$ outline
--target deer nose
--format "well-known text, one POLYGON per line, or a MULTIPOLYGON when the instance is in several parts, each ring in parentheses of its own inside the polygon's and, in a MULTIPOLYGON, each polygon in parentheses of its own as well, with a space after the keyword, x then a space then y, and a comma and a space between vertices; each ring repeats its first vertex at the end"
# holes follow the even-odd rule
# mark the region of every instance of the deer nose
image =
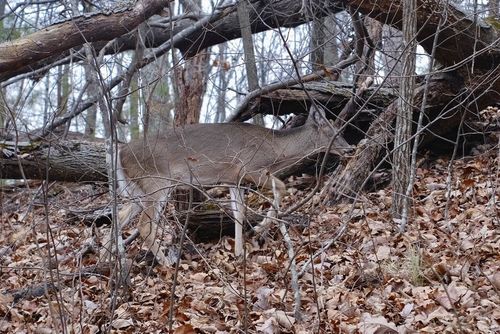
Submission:
POLYGON ((343 149, 345 157, 346 156, 351 156, 355 153, 356 149, 355 146, 349 145, 351 146, 346 147, 343 149))

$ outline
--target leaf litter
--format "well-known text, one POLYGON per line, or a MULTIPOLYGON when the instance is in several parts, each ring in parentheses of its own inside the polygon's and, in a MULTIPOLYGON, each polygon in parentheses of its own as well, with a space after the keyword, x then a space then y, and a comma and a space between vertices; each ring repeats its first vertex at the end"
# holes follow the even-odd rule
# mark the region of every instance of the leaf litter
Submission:
MULTIPOLYGON (((92 246, 107 229, 67 220, 67 207, 93 208, 110 203, 98 185, 52 184, 49 196, 43 199, 34 187, 3 195, 3 207, 10 210, 2 213, 2 232, 0 236, 0 333, 34 333, 57 332, 80 333, 167 333, 171 319, 174 333, 297 333, 500 333, 500 251, 499 214, 500 210, 499 157, 495 148, 450 162, 445 158, 434 159, 427 167, 419 167, 413 195, 414 203, 411 221, 406 232, 400 235, 390 215, 391 189, 387 188, 368 193, 357 203, 324 207, 319 203, 305 207, 296 214, 309 216, 309 226, 291 226, 289 232, 295 247, 297 267, 301 270, 311 263, 299 278, 302 319, 296 319, 293 310, 295 300, 291 289, 288 252, 277 227, 273 227, 263 245, 255 237, 246 239, 246 262, 235 259, 232 253, 235 242, 227 235, 210 243, 199 243, 181 259, 174 297, 172 293, 174 270, 135 264, 130 276, 130 290, 126 293, 116 288, 108 272, 88 273, 84 269, 97 264, 97 257, 92 246), (336 236, 343 224, 347 224, 345 231, 325 250, 325 243, 336 236), (452 172, 451 183, 447 185, 448 169, 452 172), (79 251, 87 246, 91 251, 84 253, 79 251), (36 286, 37 293, 26 291, 36 286)), ((293 195, 284 199, 284 206, 306 195, 308 190, 293 189, 293 195)), ((127 254, 132 258, 140 252, 140 241, 136 240, 128 247, 127 254)))

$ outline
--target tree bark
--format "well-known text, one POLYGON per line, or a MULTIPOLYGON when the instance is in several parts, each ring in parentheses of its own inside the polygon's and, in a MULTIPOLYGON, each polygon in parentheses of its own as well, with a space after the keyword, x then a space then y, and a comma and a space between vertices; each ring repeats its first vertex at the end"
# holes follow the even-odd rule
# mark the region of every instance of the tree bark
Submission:
MULTIPOLYGON (((246 0, 241 0, 238 4, 237 10, 241 32, 244 52, 245 65, 248 88, 248 91, 253 91, 259 89, 259 82, 256 63, 253 40, 250 21, 250 15, 246 0)), ((253 117, 254 124, 265 126, 262 114, 258 114, 253 117)))
POLYGON ((227 44, 221 44, 219 47, 219 51, 218 58, 215 63, 218 68, 217 76, 219 89, 217 89, 217 99, 215 119, 215 123, 220 123, 225 121, 226 117, 226 101, 227 89, 231 76, 234 72, 233 71, 229 72, 230 66, 229 60, 227 60, 225 56, 227 47, 227 44))
POLYGON ((393 193, 392 210, 393 218, 401 220, 401 226, 405 225, 408 218, 408 209, 410 205, 410 196, 407 195, 407 190, 410 182, 411 168, 411 138, 412 134, 413 104, 415 81, 416 51, 417 45, 414 38, 417 32, 416 19, 416 0, 405 0, 403 6, 403 37, 404 45, 402 57, 403 69, 403 75, 401 79, 400 93, 394 139, 392 183, 393 187, 393 193))
MULTIPOLYGON (((298 85, 284 89, 279 89, 262 95, 248 104, 251 106, 237 117, 237 121, 245 121, 251 118, 253 114, 258 113, 273 115, 286 115, 292 113, 296 114, 308 112, 311 104, 310 97, 323 105, 333 114, 338 115, 352 95, 353 90, 353 86, 349 84, 338 82, 322 81, 324 82, 315 82, 303 83, 307 92, 298 85)), ((367 90, 365 96, 367 104, 365 107, 368 111, 375 109, 380 110, 385 109, 397 96, 396 91, 390 88, 372 87, 367 90)))
POLYGON ((179 72, 178 83, 177 87, 179 92, 179 104, 175 112, 174 122, 175 126, 183 126, 189 124, 195 124, 199 122, 204 93, 206 89, 207 68, 209 57, 209 52, 202 52, 187 60, 179 72))
MULTIPOLYGON (((453 5, 437 2, 425 2, 420 0, 416 3, 418 9, 416 13, 418 30, 417 41, 430 54, 433 47, 434 36, 439 26, 442 15, 447 15, 447 20, 443 25, 444 29, 440 31, 436 53, 436 59, 441 65, 452 66, 465 61, 473 61, 469 57, 474 55, 476 66, 486 69, 494 68, 500 61, 500 45, 494 42, 499 38, 499 31, 491 26, 485 24, 480 21, 476 23, 465 13, 453 5)), ((374 3, 361 0, 351 0, 345 2, 362 13, 394 28, 401 30, 404 21, 402 15, 402 0, 384 0, 374 3)))
MULTIPOLYGON (((176 98, 176 108, 174 118, 174 126, 183 126, 189 124, 194 124, 199 123, 203 99, 207 84, 208 70, 210 55, 210 51, 206 50, 195 55, 187 60, 182 65, 175 65, 174 73, 176 86, 174 90, 178 95, 176 98)), ((186 6, 186 12, 195 12, 197 15, 201 13, 199 1, 190 3, 193 5, 186 6)))
MULTIPOLYGON (((93 98, 97 97, 99 91, 97 74, 94 69, 93 62, 93 55, 91 47, 87 42, 83 48, 85 55, 85 61, 83 66, 85 79, 88 84, 87 96, 88 95, 93 98)), ((85 128, 84 132, 87 137, 91 138, 95 138, 95 134, 97 126, 97 105, 93 104, 89 109, 86 114, 85 118, 85 128)), ((89 13, 93 8, 92 4, 87 3, 83 2, 83 8, 84 12, 89 13)), ((74 1, 73 8, 74 12, 78 10, 78 5, 76 1, 74 1)))
POLYGON ((161 11, 172 0, 140 0, 131 8, 126 8, 108 13, 99 13, 82 16, 51 26, 21 38, 0 45, 0 72, 11 71, 29 65, 34 62, 54 55, 85 43, 112 39, 125 34, 134 29, 146 19, 161 11))
MULTIPOLYGON (((132 139, 136 139, 139 138, 140 131, 139 124, 139 105, 140 103, 138 86, 138 78, 136 74, 132 79, 131 86, 131 93, 129 97, 129 101, 130 105, 129 110, 129 117, 130 121, 129 128, 129 132, 132 139)), ((168 113, 168 110, 164 111, 168 113)))
POLYGON ((498 19, 500 5, 500 1, 498 0, 489 0, 488 6, 489 8, 489 17, 498 19))
POLYGON ((16 144, 12 142, 0 142, 0 151, 3 153, 0 157, 0 179, 22 179, 23 175, 29 179, 47 179, 51 181, 68 181, 72 182, 95 181, 107 181, 108 177, 107 174, 105 153, 107 152, 103 143, 79 141, 64 141, 58 140, 55 142, 25 142, 16 144))

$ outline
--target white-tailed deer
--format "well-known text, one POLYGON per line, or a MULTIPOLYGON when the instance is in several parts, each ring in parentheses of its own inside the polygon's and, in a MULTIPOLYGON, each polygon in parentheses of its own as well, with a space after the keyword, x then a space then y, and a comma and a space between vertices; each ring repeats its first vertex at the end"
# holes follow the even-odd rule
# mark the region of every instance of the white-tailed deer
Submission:
POLYGON ((242 228, 244 206, 242 192, 238 190, 241 184, 251 184, 274 191, 274 207, 270 216, 276 215, 277 207, 285 190, 285 184, 273 175, 276 171, 293 164, 316 152, 324 152, 332 139, 331 153, 341 155, 351 149, 350 145, 345 141, 325 118, 321 112, 312 108, 306 123, 300 127, 283 130, 272 130, 260 126, 242 123, 198 124, 169 130, 162 134, 145 139, 133 141, 121 147, 118 158, 118 181, 121 194, 132 198, 132 204, 119 213, 119 223, 122 227, 134 216, 142 211, 138 227, 141 237, 162 265, 170 264, 157 243, 157 225, 154 221, 160 213, 173 187, 191 185, 205 187, 223 184, 229 185, 235 220, 235 254, 240 255, 243 249, 242 228))

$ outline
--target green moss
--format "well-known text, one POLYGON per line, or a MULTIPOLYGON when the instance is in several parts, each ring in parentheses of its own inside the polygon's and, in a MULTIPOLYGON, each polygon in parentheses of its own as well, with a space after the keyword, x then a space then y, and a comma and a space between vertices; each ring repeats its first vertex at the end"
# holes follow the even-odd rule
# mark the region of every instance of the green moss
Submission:
POLYGON ((491 25, 491 26, 497 30, 500 30, 500 19, 497 17, 492 16, 484 19, 485 21, 486 22, 491 25))

